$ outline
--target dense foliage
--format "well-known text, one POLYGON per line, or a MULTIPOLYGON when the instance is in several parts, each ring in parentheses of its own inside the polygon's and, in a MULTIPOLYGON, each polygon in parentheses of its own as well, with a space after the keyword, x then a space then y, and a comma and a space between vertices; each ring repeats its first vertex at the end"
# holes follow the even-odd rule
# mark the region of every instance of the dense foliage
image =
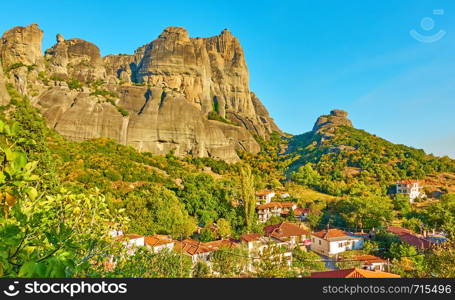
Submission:
POLYGON ((289 144, 288 153, 296 154, 298 158, 289 168, 289 174, 293 173, 292 178, 298 182, 323 192, 338 196, 345 194, 360 194, 365 193, 386 194, 391 184, 400 179, 422 179, 431 174, 445 172, 455 172, 455 161, 447 157, 441 158, 426 154, 423 150, 416 149, 407 146, 394 144, 362 130, 344 126, 331 128, 333 132, 323 134, 310 132, 292 138, 289 144))

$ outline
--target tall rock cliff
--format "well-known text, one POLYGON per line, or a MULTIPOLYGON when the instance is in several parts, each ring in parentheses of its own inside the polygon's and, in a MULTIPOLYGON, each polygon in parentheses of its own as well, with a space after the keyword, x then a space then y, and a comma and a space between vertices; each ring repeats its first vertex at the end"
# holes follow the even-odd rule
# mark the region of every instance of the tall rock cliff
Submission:
POLYGON ((267 138, 271 132, 279 130, 260 101, 249 89, 249 76, 240 42, 226 29, 218 36, 207 38, 190 38, 186 30, 179 27, 167 27, 156 40, 139 48, 131 55, 109 55, 101 58, 99 47, 89 42, 75 38, 66 40, 59 34, 55 45, 46 51, 43 58, 41 51, 42 31, 34 24, 26 27, 16 27, 4 34, 1 55, 4 67, 8 69, 10 80, 22 93, 27 94, 42 112, 50 126, 69 139, 77 141, 100 137, 112 138, 124 144, 157 154, 165 154, 172 150, 178 155, 190 154, 201 157, 211 157, 234 161, 238 159, 236 150, 258 152, 260 148, 253 135, 267 138), (17 64, 13 70, 8 67, 17 64))
POLYGON ((0 105, 5 105, 9 103, 10 99, 10 98, 6 89, 6 81, 4 75, 2 66, 0 64, 0 105))

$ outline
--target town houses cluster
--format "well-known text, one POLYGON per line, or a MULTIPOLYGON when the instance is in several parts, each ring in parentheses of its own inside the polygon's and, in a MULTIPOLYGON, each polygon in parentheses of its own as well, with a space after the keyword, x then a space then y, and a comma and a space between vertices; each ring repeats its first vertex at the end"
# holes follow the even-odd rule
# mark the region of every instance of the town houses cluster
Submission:
MULTIPOLYGON (((289 194, 283 193, 278 196, 274 191, 266 190, 256 193, 256 211, 259 223, 263 225, 262 232, 246 233, 237 238, 227 238, 208 242, 204 242, 189 238, 181 240, 177 240, 168 235, 156 235, 145 236, 134 234, 125 234, 119 230, 113 230, 110 234, 126 247, 128 255, 133 255, 139 247, 144 247, 154 254, 165 249, 189 256, 194 266, 199 262, 206 263, 210 269, 212 256, 215 251, 228 251, 242 246, 246 251, 249 260, 243 274, 251 274, 255 272, 255 263, 266 248, 271 247, 280 247, 280 259, 285 260, 287 264, 291 265, 293 260, 293 250, 298 248, 304 251, 311 251, 317 254, 326 264, 328 271, 311 273, 310 277, 321 278, 395 278, 400 276, 390 273, 390 263, 387 259, 367 254, 362 254, 362 251, 351 259, 357 261, 359 267, 339 270, 336 265, 346 251, 362 250, 366 241, 373 238, 376 233, 374 228, 366 232, 352 232, 337 228, 328 228, 314 232, 308 229, 304 222, 311 212, 308 208, 298 207, 295 202, 287 201, 289 194), (274 216, 288 217, 285 221, 270 225, 265 224, 274 216), (294 218, 288 218, 291 213, 294 218)), ((432 238, 432 234, 418 234, 404 228, 396 226, 389 226, 386 231, 397 236, 402 242, 413 246, 419 251, 425 251, 434 246, 438 241, 432 238)), ((408 195, 411 201, 421 196, 418 182, 409 181, 397 183, 396 192, 408 195)))

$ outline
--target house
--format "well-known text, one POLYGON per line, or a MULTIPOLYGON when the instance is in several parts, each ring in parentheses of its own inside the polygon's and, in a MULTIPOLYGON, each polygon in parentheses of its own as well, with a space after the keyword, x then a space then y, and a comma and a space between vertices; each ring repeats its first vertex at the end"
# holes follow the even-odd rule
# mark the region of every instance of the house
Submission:
POLYGON ((213 250, 206 247, 204 245, 202 242, 197 241, 190 239, 186 239, 181 241, 176 241, 174 246, 174 250, 179 253, 182 253, 191 257, 193 264, 195 264, 199 261, 209 262, 208 261, 209 259, 209 255, 213 250))
POLYGON ((293 248, 297 246, 310 245, 310 235, 311 233, 307 230, 295 224, 287 222, 283 222, 278 224, 266 226, 264 228, 264 235, 273 238, 278 241, 287 243, 290 248, 293 248))
POLYGON ((311 250, 315 252, 323 255, 330 256, 343 252, 347 250, 357 250, 363 248, 364 238, 344 231, 339 229, 329 229, 318 232, 311 233, 311 250))
POLYGON ((193 263, 197 263, 198 261, 202 261, 208 263, 210 262, 210 254, 218 250, 223 247, 230 248, 237 247, 237 243, 232 240, 221 240, 209 242, 202 242, 189 239, 184 240, 175 242, 174 250, 178 252, 183 253, 191 257, 193 263))
POLYGON ((400 276, 396 274, 386 272, 378 271, 374 271, 356 268, 350 268, 352 269, 335 270, 331 271, 317 272, 312 272, 310 278, 400 278, 400 276))
POLYGON ((434 246, 434 244, 431 240, 416 234, 409 230, 408 229, 396 226, 390 226, 387 228, 387 232, 392 233, 399 236, 401 242, 406 243, 410 245, 415 247, 416 249, 424 251, 434 246))
POLYGON ((285 259, 290 266, 292 262, 292 251, 288 243, 276 239, 269 236, 264 236, 260 234, 256 233, 251 233, 249 234, 245 234, 240 237, 241 243, 245 245, 248 251, 248 256, 251 258, 248 267, 248 271, 254 271, 254 263, 258 261, 260 256, 266 248, 271 247, 279 247, 285 250, 280 255, 282 259, 285 259))
POLYGON ((282 193, 280 196, 281 199, 284 199, 290 197, 290 194, 288 193, 282 193))
POLYGON ((279 216, 288 214, 291 209, 294 210, 298 207, 297 206, 296 204, 292 202, 270 202, 268 203, 262 204, 257 206, 256 208, 258 215, 259 222, 264 223, 268 221, 271 217, 275 216, 279 216))
POLYGON ((419 181, 415 180, 404 180, 396 182, 395 191, 396 194, 403 194, 409 197, 410 202, 413 203, 416 198, 420 198, 425 196, 425 194, 421 192, 422 186, 421 186, 419 181))
POLYGON ((310 210, 309 208, 297 208, 295 209, 294 210, 294 214, 296 218, 302 221, 306 220, 309 214, 310 210))
POLYGON ((275 192, 267 190, 262 190, 264 191, 256 192, 256 205, 270 203, 272 199, 276 195, 275 192))
POLYGON ((151 250, 151 252, 156 253, 165 249, 172 250, 175 244, 175 241, 170 238, 169 236, 165 235, 153 235, 151 236, 146 236, 144 239, 144 243, 147 248, 151 250))
POLYGON ((117 236, 116 238, 121 241, 123 245, 127 248, 127 254, 132 256, 135 252, 137 247, 141 247, 145 245, 145 237, 137 234, 127 234, 125 235, 117 236))
POLYGON ((382 259, 382 258, 371 255, 359 255, 354 258, 354 259, 362 262, 362 264, 361 268, 373 271, 385 271, 388 264, 387 260, 382 259))

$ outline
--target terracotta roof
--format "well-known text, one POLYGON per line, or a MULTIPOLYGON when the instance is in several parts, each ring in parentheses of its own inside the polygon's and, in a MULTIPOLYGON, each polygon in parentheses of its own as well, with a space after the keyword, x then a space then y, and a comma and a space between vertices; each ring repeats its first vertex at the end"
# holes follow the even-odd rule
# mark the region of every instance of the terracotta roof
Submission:
POLYGON ((400 227, 396 226, 389 226, 387 229, 388 232, 398 235, 408 234, 412 234, 413 232, 405 228, 400 227))
POLYGON ((136 239, 144 237, 142 235, 134 234, 124 234, 126 235, 122 235, 115 237, 118 239, 136 239))
POLYGON ((177 251, 181 251, 185 252, 190 255, 194 255, 204 253, 215 251, 222 247, 227 247, 232 248, 237 247, 237 243, 232 240, 220 240, 209 242, 201 242, 189 239, 186 239, 182 241, 175 241, 174 249, 177 251))
POLYGON ((153 246, 157 246, 173 243, 175 242, 167 236, 165 235, 155 235, 151 236, 146 236, 144 239, 144 243, 147 245, 153 246))
POLYGON ((182 241, 176 241, 175 244, 174 248, 176 251, 180 251, 185 252, 191 256, 202 253, 209 252, 213 251, 213 250, 206 247, 201 242, 189 239, 186 239, 182 241))
POLYGON ((257 197, 258 196, 263 196, 273 193, 273 191, 267 190, 262 190, 264 191, 260 191, 255 193, 257 197))
POLYGON ((295 236, 308 235, 310 234, 310 232, 294 224, 286 222, 281 223, 264 227, 264 231, 266 236, 271 236, 277 238, 283 238, 295 236))
POLYGON ((218 249, 223 247, 230 248, 236 248, 238 244, 232 240, 231 240, 223 239, 225 240, 220 240, 203 243, 204 247, 206 247, 209 249, 218 250, 218 249))
POLYGON ((409 244, 417 248, 418 249, 427 249, 431 248, 432 244, 430 241, 418 236, 411 234, 403 234, 401 235, 400 236, 400 240, 405 243, 409 244))
POLYGON ((315 272, 311 273, 311 278, 400 278, 400 275, 385 272, 377 271, 373 271, 356 268, 350 268, 352 269, 337 270, 321 272, 315 272))
POLYGON ((244 242, 250 242, 258 240, 262 235, 258 233, 251 233, 249 234, 245 234, 241 235, 240 240, 244 242))
POLYGON ((370 265, 374 263, 387 263, 387 261, 379 257, 378 257, 371 255, 358 255, 360 256, 356 256, 355 259, 361 261, 366 265, 370 265))
POLYGON ((312 235, 322 239, 327 240, 335 238, 344 238, 355 239, 360 237, 355 237, 355 236, 345 231, 338 229, 329 229, 327 230, 320 231, 318 232, 312 233, 312 235))
POLYGON ((402 181, 397 181, 397 184, 407 184, 420 183, 420 181, 418 180, 400 180, 402 181))
POLYGON ((298 208, 294 209, 294 214, 295 216, 299 216, 304 214, 306 213, 308 214, 310 210, 309 208, 298 208))
POLYGON ((257 206, 256 209, 261 210, 271 208, 290 208, 295 205, 296 205, 296 203, 290 202, 272 202, 263 204, 257 206))

